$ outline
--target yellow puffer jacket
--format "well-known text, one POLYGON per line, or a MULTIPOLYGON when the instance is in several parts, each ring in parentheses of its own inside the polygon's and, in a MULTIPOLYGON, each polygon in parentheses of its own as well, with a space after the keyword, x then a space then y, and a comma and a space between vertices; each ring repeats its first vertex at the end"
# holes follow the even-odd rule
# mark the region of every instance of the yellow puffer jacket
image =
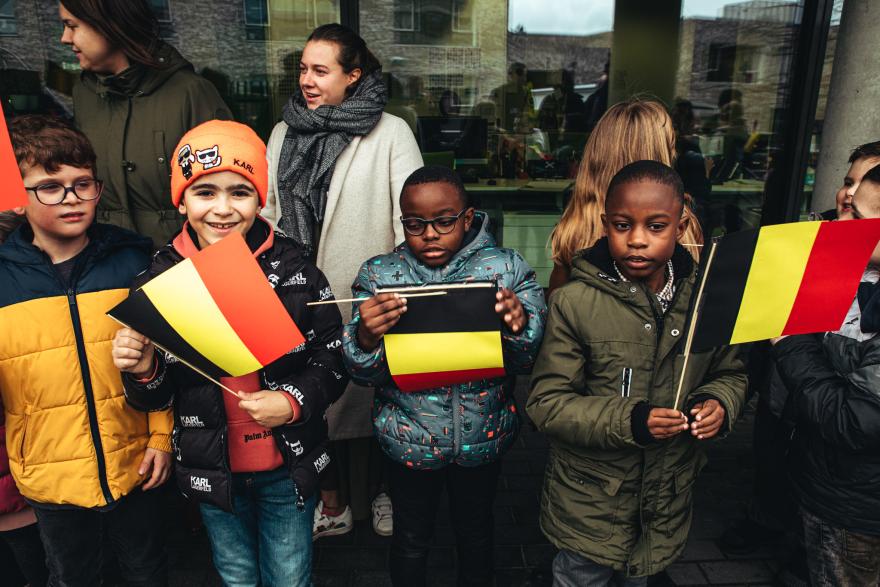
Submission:
POLYGON ((120 326, 104 313, 126 297, 133 277, 149 265, 150 242, 120 228, 95 224, 89 229, 90 243, 74 262, 68 286, 45 254, 31 244, 32 234, 27 224, 20 228, 0 247, 0 390, 6 414, 6 436, 11 472, 23 496, 40 503, 76 505, 89 508, 105 506, 127 494, 143 482, 137 471, 147 447, 170 452, 171 411, 142 414, 126 405, 120 374, 113 365, 111 355, 112 338, 120 326))

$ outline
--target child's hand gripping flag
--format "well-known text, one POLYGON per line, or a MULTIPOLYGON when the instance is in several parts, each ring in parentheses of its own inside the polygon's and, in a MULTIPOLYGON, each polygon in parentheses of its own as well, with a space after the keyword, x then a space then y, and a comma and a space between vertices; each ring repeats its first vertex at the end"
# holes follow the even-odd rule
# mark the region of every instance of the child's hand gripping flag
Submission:
POLYGON ((256 371, 303 343, 305 339, 275 293, 242 237, 236 232, 183 261, 146 283, 108 313, 113 318, 148 337, 152 342, 210 378, 236 377, 256 371))

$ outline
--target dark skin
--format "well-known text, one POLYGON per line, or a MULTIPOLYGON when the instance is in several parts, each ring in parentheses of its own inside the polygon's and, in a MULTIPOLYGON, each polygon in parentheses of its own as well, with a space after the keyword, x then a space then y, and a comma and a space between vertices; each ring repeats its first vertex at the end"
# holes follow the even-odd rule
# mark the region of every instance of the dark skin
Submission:
MULTIPOLYGON (((658 292, 665 286, 667 261, 672 258, 676 243, 687 228, 687 220, 682 218, 683 201, 671 186, 647 180, 619 185, 608 195, 602 221, 607 236, 611 255, 624 277, 631 282, 642 282, 653 292, 658 292)), ((685 414, 677 410, 665 408, 652 408, 647 423, 650 432, 656 440, 666 440, 690 428, 692 435, 700 440, 712 438, 719 432, 724 420, 725 410, 718 400, 710 399, 694 405, 690 412, 694 419, 689 425, 685 414)))
MULTIPOLYGON (((441 234, 429 223, 421 235, 406 234, 407 245, 419 261, 429 267, 441 267, 447 264, 461 248, 466 234, 473 222, 475 209, 468 206, 454 185, 443 182, 433 182, 411 186, 401 195, 401 209, 403 218, 419 218, 427 220, 457 215, 464 210, 449 233, 441 234)), ((398 294, 387 293, 375 295, 360 305, 360 324, 358 330, 358 344, 364 351, 371 352, 377 347, 382 337, 395 325, 406 310, 406 299, 398 294)), ((495 309, 508 329, 515 334, 521 332, 526 324, 526 313, 514 292, 502 287, 497 293, 495 309)))

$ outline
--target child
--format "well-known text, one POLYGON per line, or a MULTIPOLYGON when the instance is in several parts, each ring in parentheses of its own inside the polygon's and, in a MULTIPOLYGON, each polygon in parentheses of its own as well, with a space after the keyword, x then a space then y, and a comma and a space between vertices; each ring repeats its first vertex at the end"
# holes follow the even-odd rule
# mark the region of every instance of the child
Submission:
POLYGON ((858 146, 852 152, 848 160, 850 166, 844 178, 843 184, 836 194, 836 210, 830 210, 822 215, 826 219, 850 219, 851 201, 867 171, 880 164, 880 140, 858 146))
POLYGON ((344 336, 345 362, 355 381, 375 387, 374 430, 388 462, 394 528, 390 562, 392 583, 407 587, 426 584, 426 560, 443 485, 447 486, 453 525, 458 543, 459 585, 490 585, 493 574, 493 506, 502 454, 511 446, 519 426, 513 398, 513 378, 476 381, 413 393, 402 393, 392 382, 385 359, 382 338, 406 310, 406 299, 394 294, 375 294, 376 288, 442 282, 494 279, 500 284, 495 310, 504 321, 502 340, 507 374, 526 373, 531 368, 543 331, 546 310, 542 292, 531 269, 517 252, 497 247, 488 232, 488 217, 470 206, 459 176, 445 167, 429 166, 414 171, 404 183, 400 200, 406 240, 392 252, 364 262, 352 288, 355 296, 370 299, 355 306, 344 336))
POLYGON ((85 136, 59 120, 41 116, 21 116, 9 125, 14 150, 29 196, 28 205, 13 210, 26 219, 0 248, 0 392, 5 410, 10 468, 18 488, 35 511, 47 558, 51 584, 99 585, 104 531, 109 535, 126 582, 154 585, 167 583, 167 567, 158 497, 152 490, 166 480, 170 472, 171 416, 167 411, 145 415, 126 406, 121 381, 110 355, 111 341, 118 326, 104 312, 126 297, 132 279, 149 265, 150 242, 126 230, 93 222, 102 184, 94 178, 95 153, 85 136))
MULTIPOLYGON (((795 415, 791 473, 800 504, 808 566, 813 585, 878 585, 880 581, 880 457, 880 337, 876 336, 880 328, 880 250, 878 246, 865 271, 856 298, 840 330, 833 333, 784 337, 773 340, 773 353, 778 371, 789 393, 786 411, 795 415)), ((849 219, 880 218, 880 165, 867 171, 849 203, 849 219)))
POLYGON ((268 176, 264 142, 248 127, 236 122, 214 120, 199 125, 185 134, 175 151, 172 178, 172 201, 187 218, 182 231, 155 255, 149 271, 137 280, 140 285, 233 232, 241 233, 307 342, 259 371, 240 377, 220 380, 224 385, 240 392, 237 398, 176 360, 157 352, 144 336, 126 327, 117 333, 112 354, 118 368, 125 372, 124 381, 128 401, 138 409, 151 410, 174 404, 176 472, 178 486, 186 496, 199 502, 218 572, 226 584, 303 586, 311 584, 312 526, 318 475, 329 460, 324 448, 328 433, 324 412, 341 394, 347 382, 340 350, 341 315, 335 304, 307 308, 307 302, 333 298, 326 279, 293 241, 273 231, 271 225, 258 215, 265 203, 268 176))
POLYGON ((689 254, 676 241, 685 229, 683 184, 673 169, 655 161, 639 161, 623 167, 610 182, 602 221, 607 236, 573 259, 572 280, 553 294, 545 339, 534 370, 527 411, 539 430, 549 434, 551 449, 545 476, 540 523, 545 534, 560 551, 553 563, 554 585, 645 585, 645 576, 657 573, 674 561, 685 545, 691 516, 691 486, 705 461, 703 441, 728 430, 741 410, 746 390, 745 366, 732 348, 691 355, 680 402, 684 414, 673 405, 682 364, 684 330, 695 280, 695 266, 689 254))
MULTIPOLYGON (((11 475, 6 444, 5 426, 2 405, 0 400, 0 537, 10 548, 20 572, 31 587, 43 587, 49 578, 45 563, 45 554, 37 526, 35 513, 19 492, 11 475)), ((22 221, 19 216, 11 212, 0 212, 0 245, 12 231, 20 225, 22 221)))

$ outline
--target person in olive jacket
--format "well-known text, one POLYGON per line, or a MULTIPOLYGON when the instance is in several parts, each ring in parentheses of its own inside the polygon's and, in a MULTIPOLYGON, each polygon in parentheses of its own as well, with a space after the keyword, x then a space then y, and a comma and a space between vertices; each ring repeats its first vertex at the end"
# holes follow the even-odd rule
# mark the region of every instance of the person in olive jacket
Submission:
POLYGON ((691 256, 675 241, 685 229, 683 184, 673 169, 654 161, 638 161, 623 168, 610 183, 603 218, 606 236, 573 260, 571 281, 552 294, 544 341, 535 366, 526 410, 538 428, 549 436, 551 446, 542 495, 540 521, 543 532, 560 551, 553 563, 554 586, 597 585, 646 585, 646 576, 658 573, 673 562, 685 546, 690 525, 693 482, 706 461, 705 440, 727 432, 743 407, 747 384, 745 366, 736 348, 723 347, 690 356, 680 400, 675 399, 683 361, 683 334, 697 271, 691 256))
POLYGON ((170 204, 171 150, 188 130, 207 120, 233 118, 213 84, 194 72, 193 66, 175 49, 159 40, 157 22, 146 0, 64 0, 59 9, 63 27, 62 43, 71 47, 82 69, 81 76, 73 91, 75 122, 91 141, 98 158, 97 174, 105 183, 98 211, 98 221, 133 230, 152 239, 155 248, 161 247, 182 228, 182 218, 170 204))

